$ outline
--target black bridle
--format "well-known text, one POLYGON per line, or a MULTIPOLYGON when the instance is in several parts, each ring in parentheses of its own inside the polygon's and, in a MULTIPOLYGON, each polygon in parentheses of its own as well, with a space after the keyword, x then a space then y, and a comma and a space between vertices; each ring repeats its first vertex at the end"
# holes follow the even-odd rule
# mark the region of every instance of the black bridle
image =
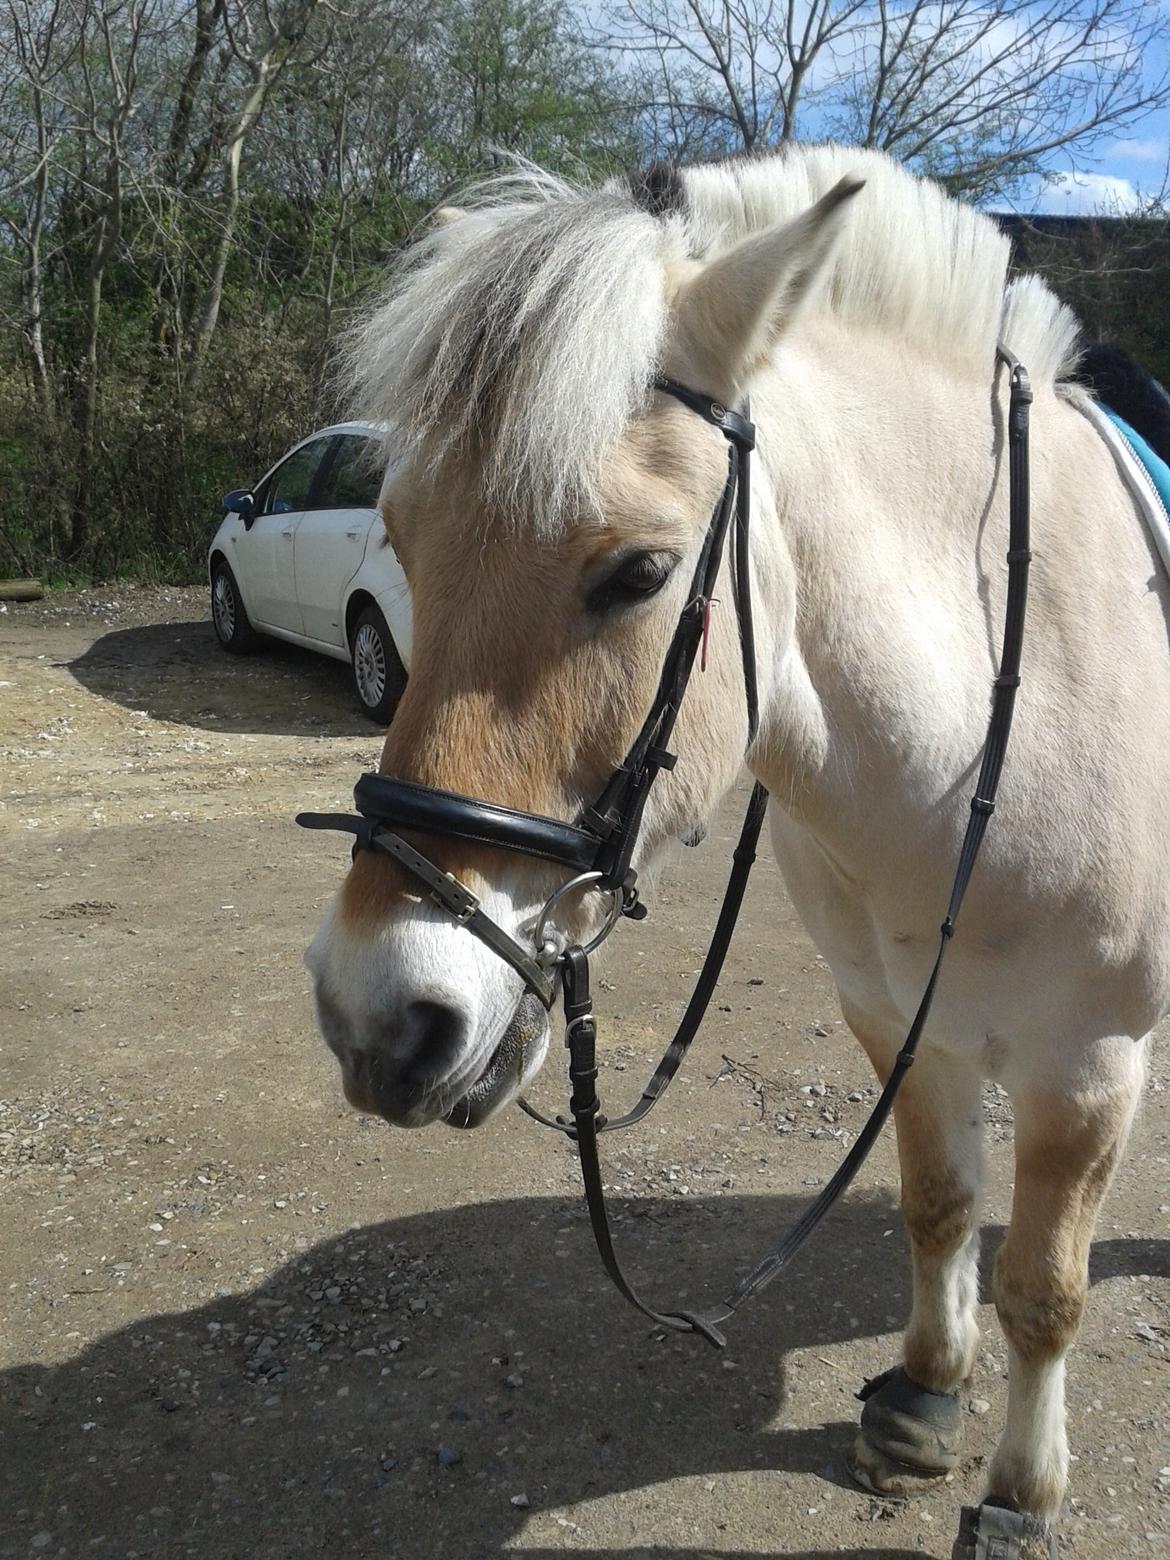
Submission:
POLYGON ((647 799, 657 774, 677 762, 668 745, 705 629, 733 515, 732 574, 744 673, 749 749, 758 729, 758 704, 749 565, 750 460, 756 432, 748 417, 669 379, 656 378, 654 386, 720 430, 728 442, 728 474, 703 540, 690 591, 666 653, 654 701, 626 757, 573 824, 412 783, 365 773, 354 790, 357 815, 299 813, 302 827, 343 830, 356 836, 354 847, 387 853, 423 886, 432 900, 512 966, 548 1010, 555 1003, 559 970, 570 1060, 570 1119, 545 1117, 521 1098, 520 1105, 532 1118, 576 1142, 592 1226, 603 1263, 620 1292, 641 1312, 666 1329, 698 1333, 719 1348, 727 1342, 720 1328, 746 1299, 770 1282, 794 1255, 854 1178, 880 1132, 915 1053, 931 1006, 944 957, 994 804, 1018 688, 1030 558, 1028 442, 1030 387, 1024 366, 1002 345, 996 356, 1008 368, 1010 388, 1008 427, 1010 532, 1004 636, 983 758, 933 968, 907 1036, 874 1109, 837 1171, 776 1247, 743 1278, 721 1305, 707 1312, 655 1310, 640 1299, 621 1271, 612 1242, 600 1169, 598 1136, 638 1123, 661 1098, 695 1037, 719 977, 743 899, 769 799, 765 786, 754 784, 712 942, 676 1033, 632 1111, 611 1121, 601 1114, 597 1091, 596 1030, 589 985, 588 956, 622 917, 644 917, 631 864, 647 799), (395 832, 403 828, 491 845, 569 867, 576 873, 552 895, 537 920, 532 949, 526 948, 484 913, 475 894, 395 832), (611 893, 611 911, 600 933, 588 945, 563 947, 545 934, 556 904, 570 891, 585 886, 611 893))
POLYGON ((356 835, 355 849, 374 849, 389 855, 425 886, 431 898, 510 964, 549 1010, 558 996, 551 969, 559 962, 560 948, 537 939, 534 951, 526 948, 483 913, 476 895, 421 854, 395 831, 403 828, 495 846, 572 868, 576 876, 553 897, 559 900, 570 887, 590 887, 611 893, 615 907, 607 931, 620 915, 637 919, 645 915, 631 864, 647 799, 659 771, 672 769, 677 757, 667 748, 705 628, 733 514, 735 518, 734 587, 742 648, 750 746, 759 721, 748 559, 750 456, 756 431, 746 417, 669 379, 657 378, 653 388, 676 399, 719 429, 728 440, 728 475, 705 534, 686 601, 667 650, 652 706, 624 759, 610 774, 596 798, 570 823, 375 774, 361 775, 354 792, 357 815, 301 813, 296 822, 308 828, 345 830, 356 835))

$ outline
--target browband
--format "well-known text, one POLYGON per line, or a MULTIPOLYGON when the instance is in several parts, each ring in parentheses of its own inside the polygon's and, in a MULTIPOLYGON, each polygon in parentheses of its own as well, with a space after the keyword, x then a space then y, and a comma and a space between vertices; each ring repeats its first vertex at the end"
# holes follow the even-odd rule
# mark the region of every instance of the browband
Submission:
POLYGON ((710 424, 720 429, 724 434, 741 452, 749 452, 755 448, 755 427, 748 417, 724 405, 707 394, 700 392, 664 376, 655 376, 653 388, 675 399, 710 424))

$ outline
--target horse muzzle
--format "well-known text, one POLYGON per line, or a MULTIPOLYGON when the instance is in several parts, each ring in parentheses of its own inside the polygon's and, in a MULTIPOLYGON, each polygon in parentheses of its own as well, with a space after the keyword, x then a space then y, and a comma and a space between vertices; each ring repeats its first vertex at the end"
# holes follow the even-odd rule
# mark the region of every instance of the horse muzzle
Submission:
POLYGON ((462 1129, 478 1127, 504 1106, 514 1100, 539 1069, 547 1052, 549 1030, 548 1015, 541 1002, 530 992, 525 992, 512 1019, 486 1065, 468 1090, 442 1117, 448 1125, 462 1129))
POLYGON ((317 998, 321 1030, 340 1067, 345 1095, 355 1109, 380 1116, 394 1127, 418 1128, 440 1120, 461 1128, 477 1127, 516 1096, 542 1063, 547 1050, 548 1017, 540 1001, 525 992, 503 1032, 485 1057, 481 1049, 469 1065, 466 1059, 471 1048, 467 1018, 456 1009, 434 1000, 411 1001, 399 1016, 385 1020, 355 1044, 328 999, 317 998))

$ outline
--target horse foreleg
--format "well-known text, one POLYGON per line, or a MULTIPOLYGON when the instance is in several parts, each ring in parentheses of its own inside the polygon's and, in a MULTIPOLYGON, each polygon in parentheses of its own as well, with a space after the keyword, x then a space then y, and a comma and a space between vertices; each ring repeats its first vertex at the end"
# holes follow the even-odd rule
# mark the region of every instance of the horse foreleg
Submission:
MULTIPOLYGON (((864 1486, 890 1494, 911 1494, 946 1473, 958 1460, 962 1417, 957 1391, 971 1373, 978 1343, 978 1219, 984 1168, 979 1072, 961 1058, 925 1048, 903 1081, 895 1106, 904 1221, 910 1234, 913 1258, 913 1302, 901 1365, 870 1384, 851 1464, 854 1475, 864 1486)), ((887 1077, 897 1045, 880 1043, 852 1022, 881 1079, 887 1077)))
POLYGON ((1009 1394, 1006 1426, 990 1472, 989 1499, 1047 1519, 1059 1513, 1068 1467, 1064 1396, 1064 1359, 1079 1327, 1087 1290, 1089 1249, 1099 1207, 1122 1151, 1140 1093, 1144 1072, 1144 1046, 1116 1041, 1091 1093, 1032 1087, 1013 1093, 1016 1127, 1016 1177, 1010 1226, 995 1263, 994 1298, 1009 1348, 1009 1394))

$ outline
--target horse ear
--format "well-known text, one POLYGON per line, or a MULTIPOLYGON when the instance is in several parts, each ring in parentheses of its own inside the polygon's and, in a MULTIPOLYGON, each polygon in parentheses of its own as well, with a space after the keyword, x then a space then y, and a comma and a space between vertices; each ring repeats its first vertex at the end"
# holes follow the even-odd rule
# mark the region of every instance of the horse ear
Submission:
POLYGON ((864 181, 847 176, 798 218, 750 236, 712 262, 683 284, 676 304, 676 316, 683 350, 694 358, 707 388, 733 398, 750 372, 798 312, 822 275, 852 199, 864 186, 864 181))

